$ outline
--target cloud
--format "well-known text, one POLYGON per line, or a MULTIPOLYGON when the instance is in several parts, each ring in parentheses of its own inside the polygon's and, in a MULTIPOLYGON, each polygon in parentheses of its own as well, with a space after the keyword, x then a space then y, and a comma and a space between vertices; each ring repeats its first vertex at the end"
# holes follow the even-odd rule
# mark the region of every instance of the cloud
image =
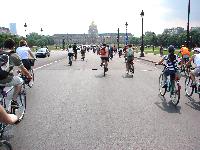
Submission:
MULTIPOLYGON (((23 25, 26 22, 28 26, 27 29, 28 32, 36 32, 40 33, 40 28, 43 27, 43 34, 70 33, 87 33, 90 24, 93 20, 97 25, 99 33, 112 32, 117 32, 117 28, 120 28, 120 32, 125 33, 125 22, 128 21, 128 32, 129 32, 137 36, 141 36, 141 18, 140 14, 141 10, 144 10, 144 31, 152 31, 156 33, 162 33, 164 28, 175 27, 179 26, 186 27, 187 17, 187 8, 188 0, 116 0, 52 0, 48 1, 40 0, 7 0, 1 2, 1 5, 6 7, 1 7, 1 12, 7 12, 5 13, 0 13, 0 18, 1 22, 0 26, 8 26, 9 23, 13 22, 17 22, 17 29, 19 34, 25 34, 23 25), (7 6, 9 6, 9 10, 8 12, 7 6)), ((198 8, 200 1, 196 0, 191 0, 191 25, 195 26, 199 25, 200 16, 198 16, 200 10, 198 8)))

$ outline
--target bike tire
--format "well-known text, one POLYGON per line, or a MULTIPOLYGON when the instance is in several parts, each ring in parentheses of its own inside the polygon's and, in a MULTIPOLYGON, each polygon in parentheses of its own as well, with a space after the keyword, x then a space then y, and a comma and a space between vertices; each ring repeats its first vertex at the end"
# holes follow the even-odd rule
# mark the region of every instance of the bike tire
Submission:
POLYGON ((134 66, 135 65, 131 64, 131 71, 133 75, 134 73, 134 66))
POLYGON ((72 61, 69 62, 70 66, 72 66, 72 61))
POLYGON ((17 99, 17 103, 19 104, 19 108, 14 110, 14 115, 15 113, 18 117, 20 122, 22 120, 25 114, 26 108, 26 93, 25 89, 22 89, 17 99), (17 113, 16 111, 17 109, 17 113))
POLYGON ((167 88, 162 88, 164 84, 164 74, 161 74, 159 77, 159 91, 161 96, 164 96, 167 90, 167 88))
POLYGON ((104 64, 104 66, 104 70, 103 68, 104 72, 103 75, 105 78, 106 68, 104 64))
MULTIPOLYGON (((171 101, 175 107, 179 102, 180 98, 180 87, 179 83, 174 83, 174 91, 172 91, 170 89, 170 97, 171 101), (171 93, 173 92, 173 94, 171 93)), ((172 86, 171 84, 171 88, 172 90, 172 86)))
POLYGON ((191 87, 191 86, 193 82, 189 76, 187 76, 185 80, 185 93, 187 97, 188 95, 188 97, 192 96, 192 95, 194 91, 194 87, 191 87))
POLYGON ((12 146, 11 145, 8 141, 4 140, 1 140, 0 143, 0 149, 3 150, 12 150, 12 146))
POLYGON ((34 73, 33 69, 29 69, 31 70, 29 71, 32 77, 32 79, 28 84, 29 87, 31 88, 34 84, 34 73))

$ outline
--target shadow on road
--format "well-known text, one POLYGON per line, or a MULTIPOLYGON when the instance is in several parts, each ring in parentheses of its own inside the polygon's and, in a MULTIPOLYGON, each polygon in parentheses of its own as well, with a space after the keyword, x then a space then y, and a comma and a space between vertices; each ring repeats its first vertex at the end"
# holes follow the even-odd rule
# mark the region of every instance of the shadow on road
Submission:
POLYGON ((105 76, 102 74, 98 74, 100 75, 95 75, 96 78, 106 78, 111 76, 107 74, 105 76))
POLYGON ((165 98, 166 97, 164 97, 159 94, 158 96, 160 97, 161 101, 162 102, 155 102, 155 105, 162 110, 167 112, 170 113, 177 113, 181 114, 180 109, 181 111, 181 106, 174 106, 172 102, 167 102, 165 98))
POLYGON ((194 99, 191 97, 186 96, 189 100, 189 102, 184 104, 186 104, 186 105, 194 109, 195 110, 196 110, 200 111, 200 102, 196 102, 195 99, 194 99))
POLYGON ((133 78, 133 75, 129 74, 126 74, 121 76, 124 78, 133 78))

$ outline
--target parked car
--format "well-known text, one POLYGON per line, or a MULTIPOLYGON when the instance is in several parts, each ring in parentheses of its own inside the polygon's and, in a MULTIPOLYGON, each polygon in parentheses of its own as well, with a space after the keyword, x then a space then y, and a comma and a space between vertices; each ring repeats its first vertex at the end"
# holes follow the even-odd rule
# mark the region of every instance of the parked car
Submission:
POLYGON ((36 54, 36 58, 39 57, 47 57, 48 56, 49 58, 50 54, 50 53, 48 49, 46 48, 41 48, 37 50, 35 56, 36 54))

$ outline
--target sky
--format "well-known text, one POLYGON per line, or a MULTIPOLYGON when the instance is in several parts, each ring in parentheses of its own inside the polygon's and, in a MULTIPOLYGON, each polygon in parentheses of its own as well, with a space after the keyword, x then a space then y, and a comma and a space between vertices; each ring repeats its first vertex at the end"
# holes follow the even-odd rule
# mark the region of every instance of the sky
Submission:
MULTIPOLYGON (((125 23, 128 22, 127 31, 137 36, 141 36, 141 27, 142 23, 140 14, 143 9, 144 13, 144 31, 151 31, 157 34, 162 33, 165 28, 178 27, 182 27, 186 29, 187 23, 187 16, 188 0, 1 0, 0 19, 0 26, 9 27, 9 23, 17 23, 17 33, 20 35, 26 35, 24 25, 27 24, 27 33, 35 32, 46 35, 61 34, 79 34, 88 33, 89 25, 94 21, 97 26, 99 33, 115 33, 119 27, 121 33, 125 33, 126 31, 125 23), (42 27, 43 32, 39 31, 42 27)), ((200 9, 196 8, 200 6, 200 0, 191 0, 190 26, 200 26, 200 9)))

